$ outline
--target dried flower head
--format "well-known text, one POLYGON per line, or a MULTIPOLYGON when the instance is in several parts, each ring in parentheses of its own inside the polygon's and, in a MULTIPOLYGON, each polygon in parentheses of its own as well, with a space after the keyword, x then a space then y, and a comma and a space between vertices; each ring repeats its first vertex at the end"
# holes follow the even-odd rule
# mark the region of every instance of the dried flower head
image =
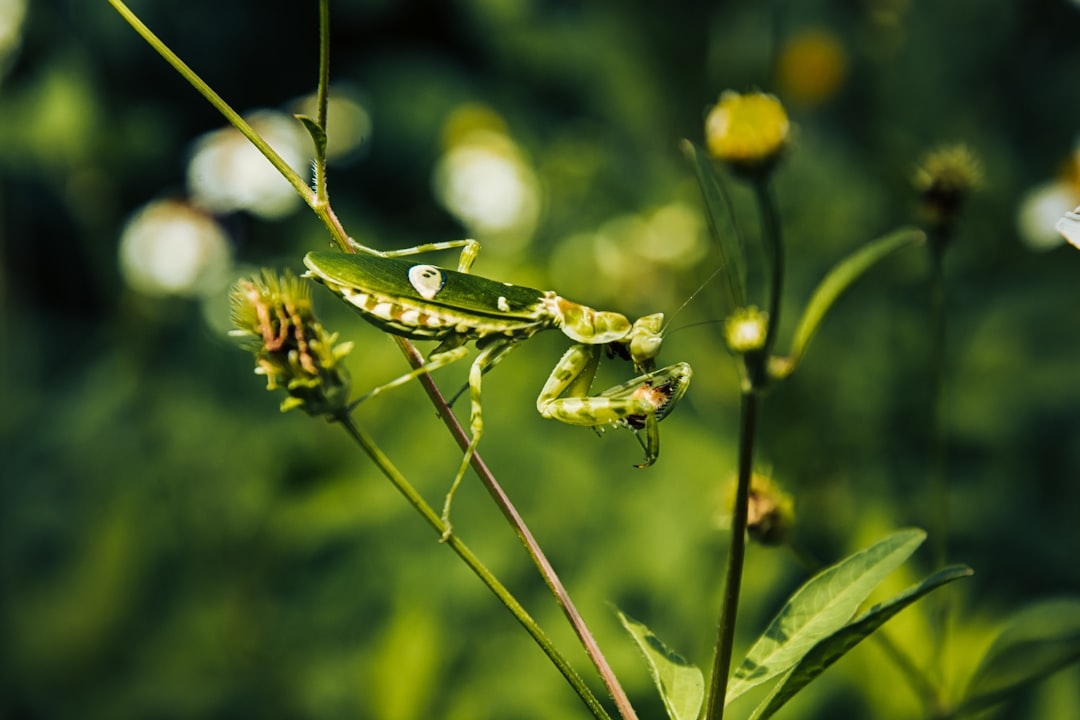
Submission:
POLYGON ((789 142, 790 123, 784 107, 775 96, 758 92, 742 94, 731 91, 724 91, 717 104, 709 111, 705 121, 705 136, 707 149, 711 155, 730 164, 736 171, 754 175, 768 172, 779 158, 789 142))
POLYGON ((973 153, 964 145, 951 145, 937 148, 927 153, 917 167, 913 179, 913 183, 921 198, 921 209, 931 229, 943 235, 949 234, 967 196, 980 185, 982 178, 981 164, 973 153))
POLYGON ((279 277, 264 268, 261 278, 244 279, 236 283, 231 293, 232 321, 236 328, 231 334, 245 339, 244 346, 256 356, 256 373, 267 376, 267 390, 284 388, 289 396, 281 405, 282 412, 299 407, 310 415, 335 415, 347 408, 350 385, 348 372, 340 361, 352 350, 352 343, 335 344, 338 335, 326 333, 314 314, 308 285, 289 272, 279 277))
MULTIPOLYGON (((748 500, 748 513, 747 534, 753 540, 763 545, 772 546, 782 545, 788 540, 795 525, 794 503, 792 497, 767 475, 756 471, 752 474, 748 500)), ((736 491, 736 484, 733 480, 726 489, 725 498, 725 513, 729 513, 734 502, 736 491)))

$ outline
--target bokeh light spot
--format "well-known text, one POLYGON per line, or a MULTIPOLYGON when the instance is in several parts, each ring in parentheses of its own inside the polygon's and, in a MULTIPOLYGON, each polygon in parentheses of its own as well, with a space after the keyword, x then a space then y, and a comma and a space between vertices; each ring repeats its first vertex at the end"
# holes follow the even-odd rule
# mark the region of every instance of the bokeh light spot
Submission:
MULTIPOLYGON (((187 173, 188 188, 194 204, 214 214, 223 214, 244 210, 267 219, 281 218, 298 207, 300 198, 296 191, 255 147, 235 128, 229 127, 206 134, 196 140, 187 173)), ((250 125, 285 161, 289 166, 303 176, 309 174, 312 155, 312 141, 297 119, 276 111, 261 110, 246 117, 250 125)))
POLYGON ((0 0, 0 72, 6 69, 9 60, 18 50, 21 44, 23 28, 26 15, 26 0, 0 0))
POLYGON ((541 203, 539 181, 517 145, 505 134, 492 126, 490 114, 478 113, 470 106, 471 117, 484 120, 482 124, 470 126, 459 113, 450 118, 445 134, 448 145, 434 172, 434 189, 438 201, 464 225, 472 235, 498 239, 490 247, 497 253, 518 250, 530 240, 538 221, 541 203))
POLYGON ((121 272, 128 285, 138 292, 153 296, 177 295, 188 297, 204 296, 216 292, 227 282, 231 255, 226 233, 214 219, 195 207, 177 200, 159 200, 148 204, 136 212, 127 223, 120 239, 119 257, 121 272))
POLYGON ((847 70, 846 54, 840 42, 834 34, 822 29, 809 29, 798 32, 788 39, 781 49, 777 64, 777 80, 780 94, 789 101, 807 106, 818 106, 834 96, 844 80, 847 70))

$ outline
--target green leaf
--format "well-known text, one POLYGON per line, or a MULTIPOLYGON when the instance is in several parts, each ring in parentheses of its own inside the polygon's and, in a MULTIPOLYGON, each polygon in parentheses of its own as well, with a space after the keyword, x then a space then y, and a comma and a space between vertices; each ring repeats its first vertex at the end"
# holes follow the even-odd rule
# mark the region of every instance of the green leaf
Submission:
POLYGON ((1018 691, 1045 678, 1070 664, 1080 660, 1080 598, 1061 598, 1037 603, 1014 615, 983 657, 970 682, 963 701, 952 716, 959 717, 982 710, 1005 700, 1018 691))
POLYGON ((754 712, 750 720, 765 720, 770 717, 798 692, 849 651, 899 612, 934 589, 960 578, 971 576, 974 572, 966 566, 951 566, 935 573, 890 599, 875 606, 847 625, 820 641, 786 674, 754 712))
POLYGON ((746 260, 744 247, 734 223, 730 200, 710 160, 703 150, 687 139, 681 142, 682 151, 693 164, 705 204, 710 228, 719 245, 721 265, 727 280, 726 286, 732 310, 746 306, 746 260))
POLYGON ((925 539, 925 532, 919 529, 906 529, 898 532, 824 570, 806 583, 795 593, 751 649, 732 677, 726 695, 727 702, 792 668, 818 643, 844 626, 855 613, 859 606, 880 582, 914 552, 925 539))
POLYGON ((315 157, 317 162, 323 162, 326 156, 327 138, 325 130, 319 125, 317 121, 308 116, 298 114, 293 116, 305 126, 315 145, 315 157))
POLYGON ((704 699, 704 679, 700 670, 663 644, 646 626, 620 611, 616 611, 621 622, 643 653, 654 682, 658 689, 671 720, 696 720, 699 716, 704 699))
POLYGON ((925 242, 926 236, 922 231, 911 229, 902 229, 872 241, 843 260, 830 271, 817 287, 802 316, 795 332, 789 357, 779 375, 783 377, 791 373, 799 363, 818 327, 833 304, 844 291, 875 264, 896 251, 925 242))

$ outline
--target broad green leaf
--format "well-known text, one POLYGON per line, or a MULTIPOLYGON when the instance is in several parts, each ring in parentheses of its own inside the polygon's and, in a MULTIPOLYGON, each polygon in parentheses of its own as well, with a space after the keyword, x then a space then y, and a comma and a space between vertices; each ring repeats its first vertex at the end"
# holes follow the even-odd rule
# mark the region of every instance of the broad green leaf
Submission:
POLYGON ((1015 615, 992 644, 978 666, 967 689, 966 698, 952 716, 958 717, 976 712, 1003 701, 1019 690, 1048 676, 1072 663, 1080 661, 1080 598, 1064 598, 1044 601, 1028 607, 1015 615))
POLYGON ((790 374, 799 363, 818 327, 833 304, 844 291, 875 264, 896 251, 925 242, 925 233, 912 229, 901 229, 870 242, 843 260, 830 271, 817 287, 802 316, 795 332, 788 360, 783 366, 782 376, 790 374))
POLYGON ((721 264, 727 281, 726 286, 731 304, 729 311, 746 305, 746 263, 745 250, 734 223, 730 200, 710 160, 703 150, 689 140, 684 140, 681 145, 684 153, 693 164, 706 207, 706 213, 711 231, 717 240, 720 248, 721 264))
POLYGON ((899 612, 934 589, 960 578, 971 576, 974 572, 966 566, 952 566, 941 570, 890 599, 876 605, 847 625, 820 641, 780 680, 769 695, 756 709, 750 720, 765 720, 770 717, 798 692, 849 651, 899 612))
POLYGON ((727 702, 792 668, 819 642, 844 626, 856 612, 859 606, 880 582, 914 552, 925 538, 925 532, 919 529, 906 529, 898 532, 824 570, 806 583, 795 593, 751 649, 730 680, 726 696, 727 702))
POLYGON ((704 699, 704 679, 700 670, 663 644, 646 626, 617 610, 618 617, 643 653, 649 667, 654 683, 658 689, 671 720, 695 720, 699 717, 704 699))

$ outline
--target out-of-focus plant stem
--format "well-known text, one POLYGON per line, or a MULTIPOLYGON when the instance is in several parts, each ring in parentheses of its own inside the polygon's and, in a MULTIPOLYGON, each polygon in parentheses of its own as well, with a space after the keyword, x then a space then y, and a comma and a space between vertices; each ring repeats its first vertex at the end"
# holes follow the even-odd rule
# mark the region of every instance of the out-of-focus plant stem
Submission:
POLYGON ((706 720, 722 720, 734 640, 734 635, 745 553, 749 492, 753 463, 753 443, 756 430, 759 396, 754 390, 744 390, 741 400, 738 479, 731 524, 731 536, 714 659, 707 702, 706 720))
POLYGON ((761 394, 769 381, 770 352, 775 343, 779 322, 784 270, 784 249, 777 209, 766 173, 753 179, 753 188, 761 216, 762 238, 770 264, 770 287, 765 344, 761 351, 745 355, 747 385, 743 388, 741 399, 737 487, 732 512, 730 545, 714 659, 706 708, 706 720, 722 720, 730 669, 745 553, 749 492, 753 468, 754 440, 756 432, 761 394))
MULTIPOLYGON (((610 720, 610 716, 574 670, 534 620, 513 596, 455 534, 450 534, 446 543, 516 618, 575 690, 596 718, 610 720)), ((335 418, 377 466, 384 475, 434 530, 440 537, 446 528, 439 516, 400 472, 374 442, 352 419, 346 412, 335 418)))

